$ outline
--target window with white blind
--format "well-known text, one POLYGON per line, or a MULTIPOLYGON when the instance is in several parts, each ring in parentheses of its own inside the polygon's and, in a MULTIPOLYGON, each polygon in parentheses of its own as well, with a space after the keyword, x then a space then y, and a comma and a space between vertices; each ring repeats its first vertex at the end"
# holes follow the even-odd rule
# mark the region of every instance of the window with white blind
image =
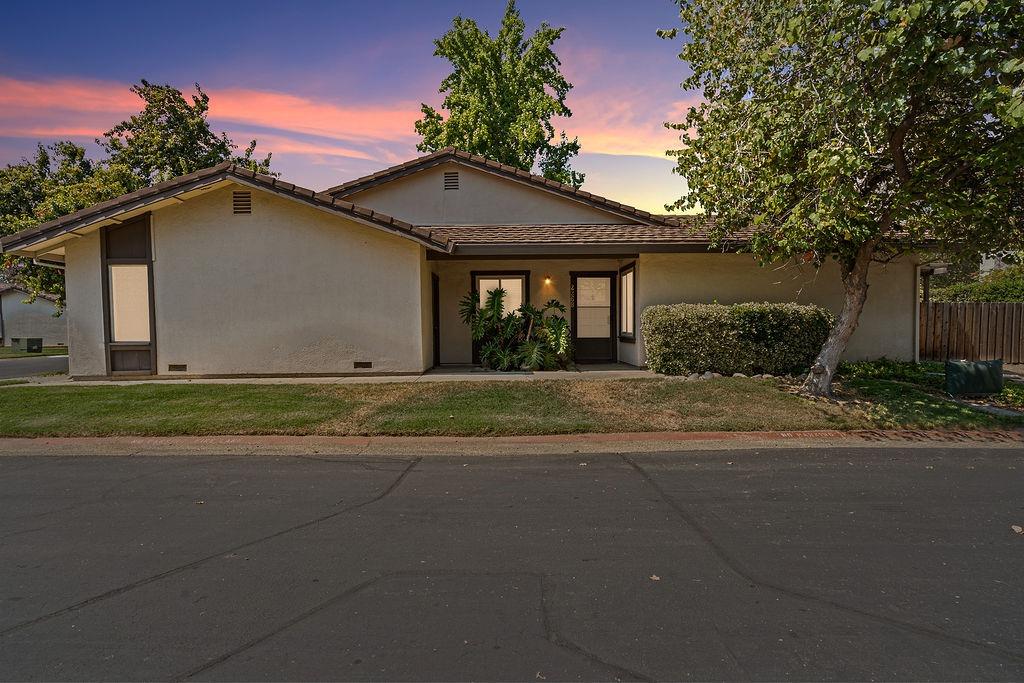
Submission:
POLYGON ((525 301, 526 277, 522 275, 487 274, 476 276, 475 288, 479 295, 481 307, 485 303, 489 292, 499 288, 504 289, 503 312, 517 311, 525 301))
POLYGON ((620 271, 620 285, 619 289, 620 295, 620 337, 635 338, 635 265, 631 265, 620 271))

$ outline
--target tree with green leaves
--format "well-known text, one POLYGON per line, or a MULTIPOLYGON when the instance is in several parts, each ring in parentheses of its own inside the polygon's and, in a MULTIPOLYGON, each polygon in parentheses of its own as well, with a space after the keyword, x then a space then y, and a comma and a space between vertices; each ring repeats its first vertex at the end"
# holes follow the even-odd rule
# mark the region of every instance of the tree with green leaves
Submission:
POLYGON ((130 88, 144 103, 142 111, 115 126, 96 141, 107 153, 109 163, 129 168, 137 175, 140 187, 190 173, 229 160, 261 173, 270 173, 271 154, 260 160, 253 159, 257 142, 253 139, 240 156, 235 154, 237 147, 225 132, 213 133, 208 122, 209 97, 197 83, 190 103, 180 90, 169 85, 156 85, 144 80, 130 88))
POLYGON ((449 60, 454 70, 442 82, 438 92, 445 94, 442 106, 448 113, 446 117, 432 107, 422 103, 423 118, 415 122, 416 132, 423 137, 417 147, 420 151, 431 152, 451 146, 527 170, 538 164, 544 177, 578 187, 583 183, 584 174, 571 169, 570 160, 580 152, 579 138, 569 139, 563 131, 556 137, 552 118, 573 116, 565 101, 572 86, 560 72, 561 62, 552 47, 564 30, 544 23, 529 39, 525 35, 525 24, 515 5, 515 0, 509 0, 497 35, 493 38, 473 20, 458 16, 453 20, 451 29, 435 42, 435 55, 449 60))
MULTIPOLYGON (((1018 0, 776 0, 680 0, 680 13, 685 37, 680 56, 692 70, 682 87, 703 92, 703 100, 674 128, 684 131, 675 170, 687 179, 690 192, 673 206, 683 209, 699 207, 716 217, 712 229, 719 243, 741 230, 754 230, 748 248, 764 262, 797 258, 820 266, 831 259, 838 263, 844 294, 842 310, 802 389, 811 394, 830 394, 833 373, 857 324, 867 296, 870 264, 904 257, 922 243, 937 245, 944 254, 974 254, 1021 247, 1024 228, 1024 16, 1018 0)), ((658 33, 673 38, 675 29, 658 33)))
MULTIPOLYGON (((35 154, 19 163, 0 169, 0 235, 11 234, 129 192, 138 182, 130 170, 122 166, 96 163, 87 158, 85 148, 69 141, 61 141, 47 147, 39 143, 35 154)), ((0 279, 21 285, 29 292, 29 301, 34 300, 42 291, 55 296, 58 310, 62 310, 64 299, 64 280, 62 271, 34 264, 30 260, 4 254, 0 266, 0 279)))
MULTIPOLYGON (((154 183, 230 160, 262 173, 270 173, 270 153, 262 160, 253 159, 256 141, 252 141, 240 156, 235 154, 237 147, 225 133, 213 134, 207 119, 210 99, 197 84, 190 104, 178 89, 165 85, 154 85, 144 80, 131 88, 145 102, 140 113, 116 125, 97 142, 110 156, 102 161, 89 160, 84 148, 72 142, 61 141, 47 147, 39 144, 34 156, 0 169, 0 235, 10 234, 154 183)), ((30 292, 30 300, 44 291, 57 297, 58 310, 62 310, 64 299, 63 271, 34 264, 29 260, 4 254, 0 263, 0 279, 21 285, 30 292)))

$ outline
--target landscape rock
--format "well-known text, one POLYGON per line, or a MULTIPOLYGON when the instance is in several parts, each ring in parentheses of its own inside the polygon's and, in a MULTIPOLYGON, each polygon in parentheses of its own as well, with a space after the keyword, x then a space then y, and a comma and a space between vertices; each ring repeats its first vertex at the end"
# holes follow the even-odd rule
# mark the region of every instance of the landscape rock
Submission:
POLYGON ((694 381, 699 380, 701 376, 697 373, 690 373, 692 374, 688 375, 686 379, 689 381, 694 381))
POLYGON ((732 375, 732 377, 741 378, 748 378, 746 377, 748 376, 743 373, 737 372, 732 375))
POLYGON ((713 373, 709 371, 705 371, 700 377, 700 379, 705 380, 706 380, 710 379, 714 377, 714 373, 713 373))

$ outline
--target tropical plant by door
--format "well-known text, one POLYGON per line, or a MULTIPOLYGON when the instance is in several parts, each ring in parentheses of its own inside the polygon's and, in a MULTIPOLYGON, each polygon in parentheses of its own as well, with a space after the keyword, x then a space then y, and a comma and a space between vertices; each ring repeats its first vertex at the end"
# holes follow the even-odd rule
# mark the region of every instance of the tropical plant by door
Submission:
POLYGON ((499 287, 487 292, 485 301, 481 307, 478 291, 469 292, 460 302, 460 317, 470 329, 473 342, 479 345, 480 362, 486 368, 504 371, 523 369, 536 370, 552 370, 571 366, 573 354, 569 324, 565 317, 566 307, 555 299, 549 300, 540 309, 524 302, 517 310, 504 312, 505 290, 499 287))

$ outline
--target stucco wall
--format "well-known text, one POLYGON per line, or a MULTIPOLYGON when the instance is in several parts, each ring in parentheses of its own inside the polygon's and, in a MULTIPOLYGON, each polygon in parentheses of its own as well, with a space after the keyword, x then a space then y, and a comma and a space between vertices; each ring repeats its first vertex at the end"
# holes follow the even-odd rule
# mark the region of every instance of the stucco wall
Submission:
POLYGON ((55 308, 53 303, 40 297, 30 304, 23 303, 28 295, 16 290, 10 290, 0 295, 0 307, 2 307, 3 335, 3 344, 10 346, 12 338, 41 337, 45 346, 65 345, 67 341, 67 319, 63 316, 54 318, 55 308))
POLYGON ((415 224, 428 225, 524 224, 529 223, 625 223, 630 221, 579 202, 485 172, 449 162, 346 197, 348 201, 371 208, 415 224), (460 190, 443 190, 443 175, 445 171, 459 171, 460 190))
MULTIPOLYGON (((728 254, 642 254, 638 260, 636 288, 638 314, 649 305, 685 302, 702 303, 716 302, 725 304, 749 301, 793 301, 823 305, 838 313, 842 305, 842 287, 837 266, 830 262, 818 272, 808 266, 778 266, 758 267, 750 255, 728 254)), ((870 272, 868 298, 858 327, 844 356, 851 360, 883 357, 907 360, 914 359, 914 318, 917 296, 915 263, 909 258, 891 264, 873 266, 870 272)), ((626 362, 643 365, 642 332, 632 358, 621 357, 626 362)))
MULTIPOLYGON (((835 265, 825 266, 817 275, 811 267, 758 267, 750 256, 731 254, 641 254, 636 263, 637 339, 635 343, 618 341, 619 361, 637 365, 645 364, 639 315, 646 306, 681 302, 732 303, 752 301, 794 301, 820 304, 838 313, 842 300, 841 282, 835 265)), ((546 259, 532 261, 506 260, 434 261, 441 285, 441 363, 446 364, 471 363, 472 346, 468 330, 458 317, 458 301, 469 291, 472 271, 497 270, 531 270, 531 303, 541 303, 553 297, 569 306, 570 271, 615 271, 634 260, 588 259, 546 259), (547 274, 553 279, 550 285, 543 284, 547 274)), ((916 305, 915 263, 908 259, 896 263, 872 268, 868 300, 858 328, 844 357, 851 359, 887 357, 908 360, 914 359, 914 313, 916 305)))
POLYGON ((232 215, 230 187, 153 214, 155 295, 158 371, 166 375, 168 364, 188 364, 188 374, 265 374, 419 372, 423 370, 421 299, 421 247, 415 243, 267 193, 252 191, 252 215, 232 215), (356 370, 354 361, 371 361, 372 369, 356 370))
POLYGON ((69 241, 66 246, 66 310, 64 314, 67 318, 70 374, 74 376, 98 376, 106 373, 103 321, 102 271, 99 233, 95 232, 69 241))
POLYGON ((556 299, 568 307, 570 302, 570 271, 616 271, 624 262, 611 259, 541 259, 533 261, 496 260, 434 261, 434 266, 440 280, 440 306, 441 364, 467 364, 472 362, 472 342, 467 326, 459 319, 458 302, 471 290, 471 272, 476 271, 515 271, 530 270, 530 302, 537 306, 551 299, 556 299), (551 278, 550 285, 544 282, 546 276, 551 278))

